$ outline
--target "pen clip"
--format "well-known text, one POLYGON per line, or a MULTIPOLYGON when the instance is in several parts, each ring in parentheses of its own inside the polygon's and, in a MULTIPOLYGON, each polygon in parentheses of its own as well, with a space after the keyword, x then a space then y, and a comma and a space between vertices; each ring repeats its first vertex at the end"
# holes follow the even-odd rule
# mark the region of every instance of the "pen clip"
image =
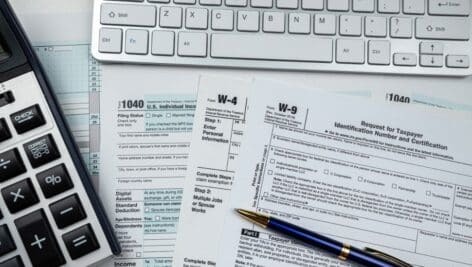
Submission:
POLYGON ((399 267, 413 267, 412 265, 399 259, 395 257, 378 250, 372 248, 366 247, 364 249, 365 253, 366 252, 377 257, 387 261, 399 267))

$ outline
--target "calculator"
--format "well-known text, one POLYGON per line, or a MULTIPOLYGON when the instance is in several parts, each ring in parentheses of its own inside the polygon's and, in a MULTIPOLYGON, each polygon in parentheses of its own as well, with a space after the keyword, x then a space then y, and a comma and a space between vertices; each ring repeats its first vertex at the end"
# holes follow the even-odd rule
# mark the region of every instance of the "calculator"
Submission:
POLYGON ((120 252, 120 248, 111 225, 106 216, 102 205, 93 187, 86 168, 66 123, 63 115, 36 56, 7 1, 0 0, 0 267, 43 266, 83 266, 96 265, 120 252))

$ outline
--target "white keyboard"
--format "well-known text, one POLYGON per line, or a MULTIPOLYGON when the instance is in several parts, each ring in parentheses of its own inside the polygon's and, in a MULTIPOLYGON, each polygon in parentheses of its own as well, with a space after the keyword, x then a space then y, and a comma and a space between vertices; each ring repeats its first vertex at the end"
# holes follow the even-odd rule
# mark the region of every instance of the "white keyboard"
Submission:
POLYGON ((140 63, 276 69, 433 75, 463 76, 472 74, 470 59, 472 55, 471 0, 243 0, 95 0, 94 7, 92 50, 94 57, 101 61, 140 63))

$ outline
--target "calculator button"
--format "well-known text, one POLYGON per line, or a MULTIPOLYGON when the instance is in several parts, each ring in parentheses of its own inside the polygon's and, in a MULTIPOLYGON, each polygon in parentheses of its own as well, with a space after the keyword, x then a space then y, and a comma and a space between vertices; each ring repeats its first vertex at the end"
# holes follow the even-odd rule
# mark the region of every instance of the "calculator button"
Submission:
POLYGON ((20 155, 18 150, 16 148, 2 153, 0 153, 0 182, 10 179, 26 172, 26 169, 20 155))
POLYGON ((63 228, 73 224, 87 217, 86 216, 77 194, 75 194, 60 200, 54 203, 50 204, 50 209, 58 228, 62 229, 63 228))
POLYGON ((0 107, 2 107, 9 104, 14 102, 15 100, 13 93, 11 91, 7 91, 7 92, 0 94, 0 107))
POLYGON ((16 247, 11 235, 6 224, 0 226, 0 256, 2 256, 9 252, 10 252, 16 249, 16 247))
POLYGON ((89 224, 87 224, 77 229, 63 235, 62 237, 72 259, 76 259, 85 255, 99 248, 100 247, 98 243, 91 227, 89 224))
POLYGON ((21 134, 34 129, 45 124, 46 123, 40 108, 38 104, 32 106, 12 114, 10 117, 16 130, 18 134, 21 134))
POLYGON ((24 267, 23 261, 22 261, 20 256, 16 256, 0 263, 0 267, 24 267))
POLYGON ((60 158, 60 154, 54 141, 53 136, 49 134, 44 136, 43 136, 27 143, 23 145, 26 153, 32 166, 35 168, 41 166, 50 162, 58 158, 60 158))
POLYGON ((4 118, 0 118, 0 142, 2 142, 11 138, 12 137, 10 132, 8 128, 8 124, 7 126, 6 121, 4 118))
POLYGON ((35 191, 30 179, 28 178, 13 184, 1 190, 4 200, 10 212, 13 213, 17 212, 33 205, 33 204, 38 203, 38 198, 35 191))
POLYGON ((41 267, 58 266, 64 264, 65 262, 62 252, 61 252, 56 239, 44 212, 42 209, 40 209, 15 220, 15 224, 17 228, 22 241, 31 261, 35 267, 41 267))
POLYGON ((46 198, 49 198, 56 195, 61 193, 73 187, 73 184, 68 173, 64 164, 59 165, 51 168, 38 174, 36 176, 43 193, 46 198))

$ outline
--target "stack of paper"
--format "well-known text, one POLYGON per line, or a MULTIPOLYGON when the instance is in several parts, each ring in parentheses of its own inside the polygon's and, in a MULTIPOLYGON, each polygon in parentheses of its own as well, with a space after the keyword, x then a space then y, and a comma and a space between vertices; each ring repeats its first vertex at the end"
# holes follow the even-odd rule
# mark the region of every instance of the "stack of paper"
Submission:
POLYGON ((123 254, 114 261, 115 266, 286 266, 351 266, 330 256, 247 222, 235 215, 234 208, 245 208, 270 214, 359 247, 369 246, 386 252, 419 266, 467 266, 472 264, 472 257, 467 253, 472 247, 472 169, 470 153, 472 144, 467 140, 472 127, 469 113, 446 110, 417 105, 386 104, 374 99, 366 91, 330 92, 259 79, 240 80, 224 76, 201 76, 183 73, 188 79, 173 83, 168 80, 172 71, 156 74, 142 67, 131 70, 129 75, 141 81, 105 78, 113 73, 104 68, 102 100, 102 126, 102 151, 107 151, 107 157, 102 157, 100 188, 123 246, 123 254), (165 84, 168 88, 157 91, 146 90, 150 81, 154 84, 165 84))

